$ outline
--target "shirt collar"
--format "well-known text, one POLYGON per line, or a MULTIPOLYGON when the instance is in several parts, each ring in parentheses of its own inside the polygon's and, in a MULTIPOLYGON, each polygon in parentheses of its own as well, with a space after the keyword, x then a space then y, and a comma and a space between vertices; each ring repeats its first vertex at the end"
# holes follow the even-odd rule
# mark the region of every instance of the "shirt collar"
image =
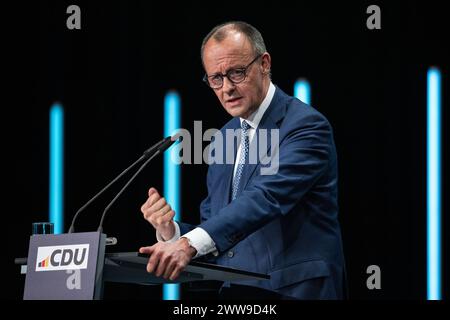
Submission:
POLYGON ((269 87, 267 94, 261 104, 255 112, 250 115, 247 119, 240 118, 240 120, 241 126, 244 120, 254 129, 258 128, 259 123, 270 104, 274 95, 276 89, 273 83, 271 81, 269 87))

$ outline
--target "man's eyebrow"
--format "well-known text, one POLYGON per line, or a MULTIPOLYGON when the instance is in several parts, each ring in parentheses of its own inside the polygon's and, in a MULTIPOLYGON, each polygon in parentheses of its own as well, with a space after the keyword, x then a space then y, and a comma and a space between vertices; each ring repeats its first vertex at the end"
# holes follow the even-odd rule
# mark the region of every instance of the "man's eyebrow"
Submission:
POLYGON ((220 73, 221 72, 214 73, 209 76, 213 77, 212 76, 222 75, 226 74, 232 70, 237 70, 244 69, 245 67, 245 65, 242 65, 241 63, 241 65, 233 67, 228 68, 224 74, 220 73))

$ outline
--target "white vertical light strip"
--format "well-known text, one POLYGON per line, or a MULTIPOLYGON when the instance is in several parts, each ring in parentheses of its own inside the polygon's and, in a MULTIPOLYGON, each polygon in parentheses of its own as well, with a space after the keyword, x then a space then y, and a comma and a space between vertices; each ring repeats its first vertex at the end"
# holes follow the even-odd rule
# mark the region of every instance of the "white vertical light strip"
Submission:
MULTIPOLYGON (((176 214, 174 218, 176 221, 180 221, 181 217, 181 208, 180 204, 181 192, 181 170, 180 165, 171 160, 177 158, 171 154, 178 151, 180 145, 176 144, 168 149, 164 154, 164 196, 176 214)), ((181 119, 181 102, 178 93, 174 91, 170 91, 165 95, 164 106, 164 137, 174 134, 176 130, 180 129, 181 119)), ((163 287, 163 300, 180 300, 179 284, 165 284, 163 287)))
POLYGON ((427 300, 441 300, 441 281, 442 277, 441 272, 441 75, 439 69, 433 67, 428 69, 427 78, 427 300))
POLYGON ((309 82, 305 79, 304 78, 300 78, 295 82, 294 87, 294 96, 303 102, 307 104, 311 104, 311 91, 309 82))
POLYGON ((54 103, 51 107, 50 111, 49 132, 49 212, 49 221, 54 223, 54 233, 59 234, 63 233, 64 225, 64 142, 64 111, 62 105, 58 103, 54 103))

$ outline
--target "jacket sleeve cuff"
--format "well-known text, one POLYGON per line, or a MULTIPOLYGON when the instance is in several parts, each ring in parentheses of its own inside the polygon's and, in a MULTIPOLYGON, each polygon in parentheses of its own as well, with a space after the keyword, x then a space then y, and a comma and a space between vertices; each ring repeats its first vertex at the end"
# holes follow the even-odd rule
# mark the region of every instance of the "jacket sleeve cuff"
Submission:
POLYGON ((196 249, 197 253, 194 257, 195 258, 211 253, 216 256, 218 253, 214 242, 208 233, 203 229, 198 227, 181 236, 188 239, 189 243, 192 247, 196 249))

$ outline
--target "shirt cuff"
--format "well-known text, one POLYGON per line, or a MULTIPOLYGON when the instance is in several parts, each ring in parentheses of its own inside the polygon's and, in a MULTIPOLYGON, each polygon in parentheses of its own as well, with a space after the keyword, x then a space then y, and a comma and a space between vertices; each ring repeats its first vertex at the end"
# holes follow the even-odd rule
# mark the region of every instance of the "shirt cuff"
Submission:
POLYGON ((197 253, 194 257, 195 258, 211 253, 216 256, 219 254, 215 246, 215 243, 208 233, 203 229, 198 227, 181 236, 188 239, 189 243, 192 247, 196 249, 197 253))
POLYGON ((160 234, 156 230, 156 237, 158 242, 162 242, 171 243, 177 241, 180 237, 180 229, 178 223, 177 224, 174 220, 175 230, 174 236, 170 239, 168 240, 164 240, 160 234))

